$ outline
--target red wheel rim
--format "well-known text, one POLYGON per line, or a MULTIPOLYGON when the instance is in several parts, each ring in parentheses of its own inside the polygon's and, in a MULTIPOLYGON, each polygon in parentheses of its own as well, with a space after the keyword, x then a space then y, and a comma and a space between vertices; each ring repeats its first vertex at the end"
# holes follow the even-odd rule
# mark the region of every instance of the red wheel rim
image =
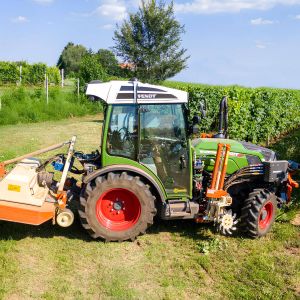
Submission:
POLYGON ((141 211, 141 206, 139 200, 136 195, 132 192, 126 189, 120 188, 114 188, 116 189, 111 189, 101 195, 98 200, 96 204, 96 214, 98 222, 107 228, 113 231, 121 231, 129 229, 134 226, 140 217, 141 211))
POLYGON ((262 208, 260 213, 259 216, 259 227, 262 229, 264 229, 269 226, 270 223, 272 219, 274 211, 273 203, 271 202, 267 202, 262 208))

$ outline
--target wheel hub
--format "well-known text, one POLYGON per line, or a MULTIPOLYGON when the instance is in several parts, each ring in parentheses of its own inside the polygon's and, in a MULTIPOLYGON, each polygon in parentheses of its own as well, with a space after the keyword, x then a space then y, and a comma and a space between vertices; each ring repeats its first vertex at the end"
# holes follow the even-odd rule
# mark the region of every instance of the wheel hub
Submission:
POLYGON ((261 220, 265 220, 268 214, 267 210, 264 208, 266 207, 264 207, 261 214, 261 220))
POLYGON ((96 214, 98 222, 107 228, 114 231, 118 231, 127 230, 134 226, 140 217, 141 211, 141 205, 138 198, 134 193, 127 189, 121 188, 114 188, 103 193, 99 198, 96 204, 96 214))
POLYGON ((123 210, 122 209, 122 202, 117 199, 115 199, 117 200, 113 202, 113 209, 117 211, 123 210))

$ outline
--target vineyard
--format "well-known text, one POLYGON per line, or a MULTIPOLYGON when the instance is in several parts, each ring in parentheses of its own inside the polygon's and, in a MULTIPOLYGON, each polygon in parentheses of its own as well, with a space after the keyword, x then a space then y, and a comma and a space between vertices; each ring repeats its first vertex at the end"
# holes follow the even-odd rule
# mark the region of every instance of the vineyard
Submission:
POLYGON ((55 67, 50 67, 43 63, 29 64, 26 62, 6 62, 0 61, 0 85, 9 85, 13 84, 20 83, 20 80, 23 84, 30 85, 40 85, 44 83, 45 79, 45 75, 47 75, 50 83, 54 85, 58 85, 60 81, 60 76, 59 69, 55 67))
POLYGON ((192 115, 199 110, 199 105, 200 101, 207 103, 208 110, 206 118, 202 121, 201 130, 206 131, 214 129, 216 125, 220 99, 224 96, 228 96, 229 102, 229 137, 236 139, 250 141, 256 143, 265 143, 293 130, 300 126, 300 91, 296 90, 265 88, 247 88, 236 86, 213 86, 176 82, 166 82, 165 85, 174 88, 184 90, 189 92, 190 102, 190 109, 192 115))
MULTIPOLYGON (((207 116, 201 123, 201 130, 207 132, 216 129, 217 123, 220 99, 224 96, 228 96, 229 102, 229 137, 236 139, 250 141, 256 143, 267 143, 299 127, 300 125, 300 91, 296 90, 263 88, 247 88, 235 86, 213 86, 176 82, 163 82, 164 85, 189 92, 191 115, 199 111, 199 102, 206 102, 207 106, 207 116)), ((74 92, 74 87, 70 86, 63 89, 58 87, 51 86, 49 90, 49 106, 45 101, 45 91, 43 86, 28 86, 26 87, 0 87, 1 106, 0 115, 0 125, 21 123, 36 122, 54 119, 58 119, 100 112, 103 108, 98 104, 90 103, 83 94, 79 98, 74 92)), ((37 72, 33 77, 42 79, 44 75, 41 71, 39 76, 37 72)), ((1 77, 1 62, 0 64, 0 79, 1 77)), ((17 78, 15 73, 13 79, 17 78)))

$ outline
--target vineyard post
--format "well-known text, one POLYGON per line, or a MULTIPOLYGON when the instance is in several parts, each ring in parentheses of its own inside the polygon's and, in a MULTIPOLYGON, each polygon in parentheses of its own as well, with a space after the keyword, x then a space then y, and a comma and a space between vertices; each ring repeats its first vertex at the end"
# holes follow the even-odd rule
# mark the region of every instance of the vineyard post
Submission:
POLYGON ((63 75, 64 72, 62 68, 61 70, 61 87, 65 86, 64 85, 64 73, 63 75))
POLYGON ((22 82, 22 65, 20 65, 19 68, 19 83, 21 86, 22 82))
POLYGON ((49 98, 49 96, 48 83, 49 85, 48 80, 48 75, 46 75, 46 102, 48 106, 49 98))
POLYGON ((80 89, 80 80, 78 77, 77 82, 77 95, 79 99, 80 89))

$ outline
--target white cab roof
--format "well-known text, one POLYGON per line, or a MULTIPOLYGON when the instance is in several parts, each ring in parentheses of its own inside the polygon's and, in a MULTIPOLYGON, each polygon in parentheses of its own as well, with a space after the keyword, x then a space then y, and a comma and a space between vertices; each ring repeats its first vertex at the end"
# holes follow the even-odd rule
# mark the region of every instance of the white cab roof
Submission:
MULTIPOLYGON (((135 104, 134 85, 134 81, 112 81, 104 83, 99 82, 95 81, 88 84, 86 92, 86 95, 95 97, 99 98, 109 104, 135 104)), ((137 94, 137 102, 140 103, 150 104, 151 103, 155 104, 160 103, 188 103, 188 93, 180 90, 159 86, 141 83, 142 82, 135 82, 137 85, 136 96, 137 94)))

